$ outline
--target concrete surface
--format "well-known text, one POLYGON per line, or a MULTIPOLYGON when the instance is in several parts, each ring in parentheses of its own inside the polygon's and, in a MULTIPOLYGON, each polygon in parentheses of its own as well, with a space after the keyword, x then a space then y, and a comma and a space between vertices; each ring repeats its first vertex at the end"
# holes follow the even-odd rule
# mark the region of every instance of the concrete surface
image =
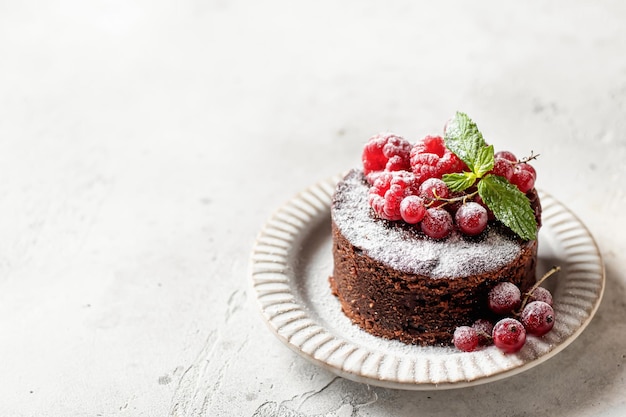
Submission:
POLYGON ((626 4, 619 1, 483 2, 343 1, 296 2, 283 0, 92 1, 0 2, 0 389, 0 415, 5 416, 526 416, 618 416, 626 412, 626 242, 624 238, 626 194, 626 4), (580 338, 556 357, 527 372, 496 383, 460 390, 429 392, 406 392, 370 387, 340 379, 288 351, 266 328, 249 293, 248 260, 258 229, 277 207, 307 185, 357 165, 363 141, 376 132, 390 130, 414 140, 439 130, 456 109, 470 114, 491 141, 522 155, 531 149, 540 154, 538 185, 566 204, 587 224, 601 248, 607 267, 607 292, 596 317, 580 338))

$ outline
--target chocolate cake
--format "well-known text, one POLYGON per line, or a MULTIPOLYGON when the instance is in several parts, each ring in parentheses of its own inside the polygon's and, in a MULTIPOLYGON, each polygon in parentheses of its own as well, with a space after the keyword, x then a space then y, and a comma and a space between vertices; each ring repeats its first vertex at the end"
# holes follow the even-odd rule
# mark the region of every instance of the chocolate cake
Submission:
MULTIPOLYGON (((368 202, 368 193, 371 185, 362 170, 351 170, 338 185, 331 206, 334 270, 329 280, 333 294, 338 297, 343 311, 354 323, 373 335, 417 345, 450 345, 455 327, 472 324, 476 319, 490 316, 485 300, 490 289, 499 281, 510 281, 524 291, 534 284, 537 259, 537 240, 524 240, 499 222, 491 222, 483 232, 476 236, 467 236, 454 229, 445 239, 433 239, 420 232, 419 227, 400 221, 389 221, 376 215, 368 202)), ((525 193, 529 198, 537 220, 540 221, 540 203, 534 188, 525 193)))

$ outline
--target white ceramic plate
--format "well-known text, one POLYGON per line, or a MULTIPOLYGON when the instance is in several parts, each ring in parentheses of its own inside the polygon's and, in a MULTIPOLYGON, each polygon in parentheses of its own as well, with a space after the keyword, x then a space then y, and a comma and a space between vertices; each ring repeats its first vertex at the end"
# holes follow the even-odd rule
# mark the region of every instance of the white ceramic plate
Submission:
POLYGON ((543 226, 540 232, 538 277, 555 264, 563 268, 558 275, 546 281, 553 294, 556 322, 551 332, 541 338, 529 336, 523 349, 515 354, 505 354, 493 346, 471 353, 460 352, 453 348, 413 346, 372 336, 351 323, 342 313, 338 301, 330 292, 328 278, 332 271, 330 220, 330 201, 339 176, 313 185, 290 200, 271 217, 258 237, 250 263, 253 292, 263 316, 271 330, 289 347, 307 359, 345 378, 368 384, 398 389, 425 390, 457 388, 489 382, 514 375, 537 365, 558 353, 578 337, 591 320, 599 305, 605 285, 604 267, 599 250, 588 230, 566 207, 544 192, 540 192, 543 209, 543 226))

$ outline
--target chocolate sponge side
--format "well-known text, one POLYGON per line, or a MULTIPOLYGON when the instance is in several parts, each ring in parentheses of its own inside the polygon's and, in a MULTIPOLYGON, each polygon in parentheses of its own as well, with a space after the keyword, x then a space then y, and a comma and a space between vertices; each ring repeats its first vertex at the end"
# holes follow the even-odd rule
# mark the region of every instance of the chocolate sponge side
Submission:
POLYGON ((370 258, 346 239, 333 221, 332 227, 334 268, 333 274, 329 279, 332 291, 339 299, 343 312, 356 324, 366 331, 376 336, 419 345, 451 345, 454 329, 461 325, 471 325, 477 318, 491 318, 487 307, 487 292, 499 281, 512 281, 524 291, 530 288, 535 281, 537 241, 526 242, 519 257, 500 271, 460 278, 438 279, 412 274, 403 273, 388 267, 370 258))

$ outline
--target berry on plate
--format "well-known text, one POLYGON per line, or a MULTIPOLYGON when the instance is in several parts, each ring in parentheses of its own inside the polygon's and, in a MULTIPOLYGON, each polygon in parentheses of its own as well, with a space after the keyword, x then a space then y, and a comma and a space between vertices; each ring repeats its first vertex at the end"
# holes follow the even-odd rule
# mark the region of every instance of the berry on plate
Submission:
POLYGON ((500 282, 489 291, 488 298, 488 306, 494 313, 502 315, 511 313, 519 307, 521 303, 521 292, 517 286, 510 282, 500 282))
POLYGON ((506 353, 514 353, 520 350, 525 343, 526 337, 526 331, 521 323, 517 320, 513 318, 504 318, 495 324, 493 330, 492 334, 494 345, 506 353))

